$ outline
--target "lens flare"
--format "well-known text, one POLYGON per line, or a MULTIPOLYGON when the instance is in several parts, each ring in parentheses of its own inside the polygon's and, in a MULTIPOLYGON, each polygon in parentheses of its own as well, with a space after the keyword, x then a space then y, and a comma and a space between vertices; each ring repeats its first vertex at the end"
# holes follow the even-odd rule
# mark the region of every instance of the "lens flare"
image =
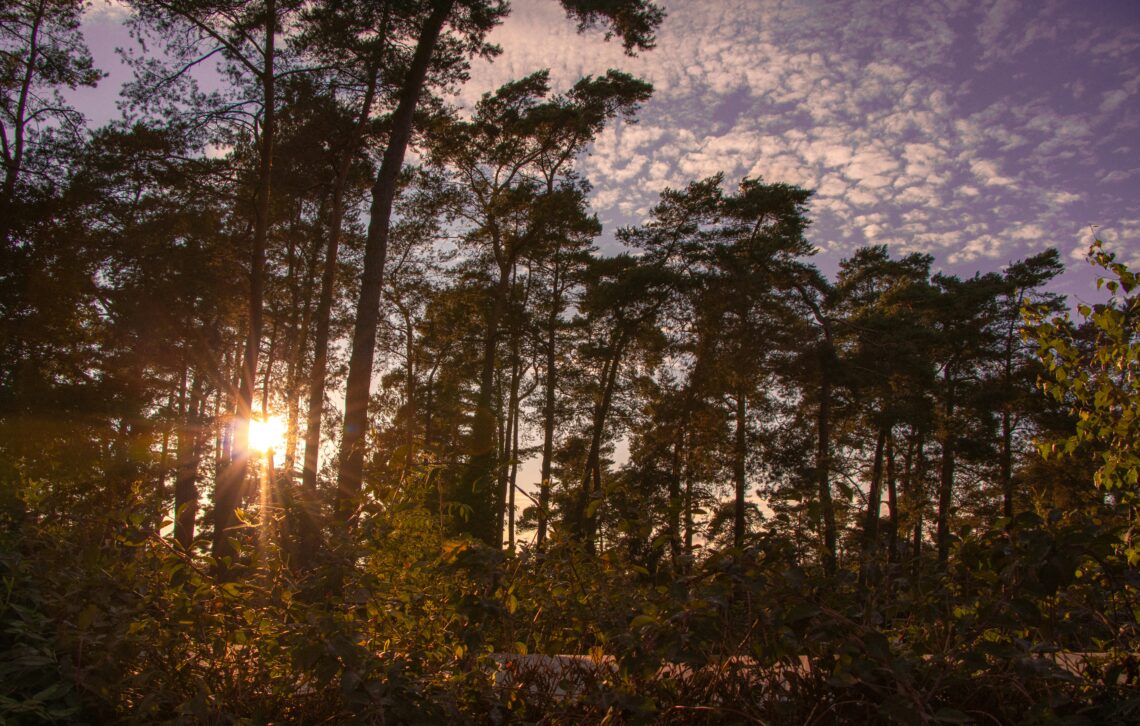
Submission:
POLYGON ((263 452, 270 450, 280 450, 285 444, 285 425, 281 418, 277 416, 268 417, 251 419, 249 430, 249 448, 254 451, 263 452))

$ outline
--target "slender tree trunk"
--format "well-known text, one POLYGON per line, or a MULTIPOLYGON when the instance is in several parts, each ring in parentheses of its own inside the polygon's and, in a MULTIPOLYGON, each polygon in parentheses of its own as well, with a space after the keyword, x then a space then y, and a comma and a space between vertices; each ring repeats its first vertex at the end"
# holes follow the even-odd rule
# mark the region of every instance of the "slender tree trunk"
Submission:
MULTIPOLYGON (((1000 473, 1003 498, 1003 516, 1012 520, 1014 513, 1014 490, 1012 458, 1013 434, 1013 415, 1011 409, 1012 404, 1014 343, 1016 326, 1014 321, 1020 319, 1019 316, 1010 319, 1006 334, 1003 368, 1003 382, 1006 396, 1002 406, 1001 421, 1002 434, 1000 456, 1000 473)), ((1024 292, 1020 289, 1015 292, 1015 299, 1021 300, 1024 292)))
POLYGON ((161 522, 165 516, 162 510, 166 501, 166 484, 170 468, 169 462, 170 450, 170 439, 173 429, 180 425, 176 423, 184 420, 187 410, 187 387, 189 371, 189 367, 184 360, 177 393, 177 404, 174 399, 175 394, 172 390, 168 398, 167 410, 173 413, 173 418, 165 422, 163 427, 158 469, 158 474, 156 483, 160 505, 153 523, 161 522))
POLYGON ((424 385, 424 402, 423 406, 424 428, 424 448, 429 448, 433 446, 435 441, 434 420, 435 386, 435 381, 439 368, 440 363, 438 359, 429 372, 424 385))
MULTIPOLYGON (((321 437, 321 432, 328 364, 328 349, 338 253, 344 209, 344 188, 346 175, 341 173, 334 184, 334 199, 316 315, 316 325, 314 339, 314 357, 309 379, 304 456, 302 468, 302 496, 311 506, 315 507, 321 437)), ((342 171, 347 169, 348 164, 342 164, 342 171)))
POLYGON ((220 472, 229 458, 228 451, 228 441, 230 426, 228 420, 228 413, 225 409, 225 399, 220 388, 215 393, 214 413, 216 421, 215 426, 215 441, 214 448, 215 458, 214 465, 215 471, 220 472))
MULTIPOLYGON (((594 515, 586 517, 586 536, 587 550, 591 555, 604 548, 603 534, 599 533, 597 513, 595 508, 594 515)), ((600 449, 592 459, 593 463, 591 467, 591 500, 601 504, 603 491, 600 449)))
POLYGON ((1012 518, 1014 514, 1014 492, 1012 468, 1012 416, 1010 410, 1003 410, 1001 416, 1001 432, 1000 471, 1003 495, 1003 517, 1012 518))
POLYGON ((913 562, 913 574, 917 577, 921 571, 922 547, 922 538, 923 516, 921 512, 916 517, 912 536, 913 562))
POLYGON ((889 517, 888 524, 888 562, 893 563, 898 562, 898 523, 899 519, 895 453, 893 435, 889 434, 886 444, 886 475, 889 517))
POLYGON ((224 576, 228 568, 223 561, 236 553, 230 537, 230 530, 236 522, 235 511, 244 492, 248 457, 248 436, 262 328, 262 315, 267 238, 268 238, 272 167, 275 131, 275 79, 274 64, 277 15, 276 0, 267 0, 265 26, 264 65, 261 75, 263 112, 251 263, 248 326, 239 388, 237 417, 233 433, 234 438, 230 461, 218 479, 215 492, 215 525, 213 555, 219 562, 220 573, 224 576))
POLYGON ((817 436, 816 471, 819 497, 824 523, 824 550, 823 558, 825 569, 828 574, 835 574, 837 565, 837 532, 829 478, 830 462, 830 408, 831 404, 830 351, 821 347, 820 356, 820 386, 817 413, 817 436))
POLYGON ((867 507, 864 517, 863 540, 863 554, 859 577, 860 585, 866 585, 872 578, 877 567, 880 512, 881 508, 884 453, 888 427, 880 425, 878 432, 872 468, 872 475, 867 500, 867 507))
POLYGON ((793 283, 804 302, 808 305, 820 327, 823 337, 817 351, 820 380, 817 414, 817 435, 816 472, 820 507, 823 515, 824 544, 823 563, 827 574, 835 574, 837 567, 837 531, 829 477, 831 465, 830 440, 830 418, 832 379, 832 367, 838 361, 829 319, 806 288, 797 283, 793 283))
POLYGON ((682 496, 682 455, 686 431, 684 415, 678 422, 673 442, 669 481, 669 503, 668 516, 670 555, 674 571, 679 571, 682 551, 682 532, 681 528, 682 510, 684 503, 682 496))
POLYGON ((508 510, 508 540, 510 552, 514 552, 516 548, 516 503, 515 496, 517 488, 517 478, 519 466, 519 424, 520 412, 516 393, 516 403, 513 409, 512 414, 514 421, 512 428, 512 446, 511 455, 508 510))
POLYGON ((442 28, 454 4, 454 0, 436 0, 431 13, 422 27, 396 110, 393 114, 389 139, 373 191, 360 291, 349 366, 337 493, 337 511, 340 520, 347 523, 354 519, 361 490, 368 408, 383 279, 390 229, 390 219, 404 157, 411 137, 415 111, 442 28))
MULTIPOLYGON (((917 498, 914 491, 915 487, 914 480, 915 452, 918 439, 917 433, 912 426, 907 436, 905 452, 903 456, 902 487, 903 505, 906 509, 908 515, 917 513, 918 509, 917 498)), ((896 523, 902 522, 900 518, 896 523)))
POLYGON ((499 278, 494 290, 486 323, 479 390, 472 422, 468 460, 455 499, 468 507, 470 514, 465 522, 456 522, 461 532, 471 535, 490 545, 502 547, 502 527, 496 528, 496 523, 502 520, 496 516, 497 495, 503 491, 492 487, 497 481, 494 404, 494 380, 500 323, 507 312, 511 269, 510 263, 500 263, 499 278))
POLYGON ((576 501, 570 519, 572 532, 577 539, 585 542, 588 550, 593 551, 593 523, 595 512, 591 511, 590 503, 592 488, 591 483, 599 479, 601 441, 612 400, 613 392, 616 385, 617 375, 626 342, 624 336, 619 335, 603 368, 601 399, 596 403, 590 444, 576 501))
POLYGON ((926 481, 929 463, 926 458, 925 451, 925 435, 921 430, 916 432, 915 459, 914 475, 911 484, 911 488, 914 499, 915 523, 913 534, 913 553, 914 573, 916 578, 921 571, 922 548, 923 536, 922 532, 923 522, 927 507, 926 481))
POLYGON ((261 410, 264 415, 269 415, 269 404, 270 387, 273 368, 276 362, 279 327, 277 315, 272 315, 272 325, 269 344, 266 356, 262 382, 261 401, 261 410))
MULTIPOLYGON (((508 495, 509 477, 509 456, 510 456, 513 420, 510 413, 510 405, 509 400, 504 407, 502 377, 500 377, 496 399, 498 414, 500 440, 497 447, 495 474, 496 480, 496 488, 494 494, 494 514, 497 521, 495 538, 499 549, 503 547, 503 537, 506 524, 506 507, 508 495)), ((505 387, 509 390, 511 383, 509 379, 505 387)))
POLYGON ((540 487, 538 505, 538 521, 536 537, 536 545, 540 551, 545 545, 550 507, 556 396, 557 384, 557 328, 562 306, 562 297, 559 285, 560 267, 556 258, 553 274, 551 307, 547 317, 547 323, 545 347, 545 368, 543 422, 543 443, 540 474, 540 487))
POLYGON ((189 551, 194 541, 195 523, 199 504, 197 482, 203 435, 202 416, 204 375, 196 374, 191 386, 188 404, 177 435, 177 458, 175 488, 175 510, 174 539, 184 551, 189 551))
POLYGON ((955 383, 951 371, 951 367, 946 365, 943 376, 945 389, 941 471, 939 486, 939 501, 937 519, 937 549, 939 562, 945 564, 948 560, 950 545, 950 513, 952 502, 955 471, 956 438, 954 417, 955 409, 955 383))
POLYGON ((504 471, 502 516, 500 518, 500 541, 505 524, 509 529, 509 541, 512 551, 514 547, 513 535, 514 527, 513 515, 514 499, 513 483, 517 469, 517 454, 519 411, 519 392, 521 380, 520 337, 519 325, 513 323, 511 327, 510 378, 508 397, 506 431, 506 439, 504 449, 504 471), (509 524, 503 522, 509 513, 509 524))
POLYGON ((349 173, 355 153, 359 148, 367 122, 370 117, 377 83, 377 74, 374 70, 370 76, 351 142, 343 152, 334 182, 331 214, 316 313, 313 361, 310 373, 306 420, 305 443, 301 492, 304 504, 309 511, 315 511, 322 421, 326 386, 332 306, 336 283, 336 274, 345 208, 345 199, 349 173))
POLYGON ((877 548, 882 497, 882 488, 884 456, 888 430, 887 426, 880 426, 877 437, 872 468, 872 473, 864 521, 864 550, 865 556, 870 556, 877 548))
POLYGON ((747 405, 746 396, 742 391, 738 391, 736 396, 735 425, 734 467, 734 480, 735 488, 734 511, 733 544, 734 548, 739 549, 743 547, 745 531, 746 477, 747 436, 746 427, 747 405))
POLYGON ((410 474, 414 463, 414 458, 416 435, 417 401, 417 374, 415 340, 415 329, 410 310, 404 309, 401 313, 404 325, 406 370, 405 383, 405 435, 404 440, 405 452, 401 475, 401 483, 405 482, 410 474))
POLYGON ((16 188, 23 165, 28 106, 33 91, 32 85, 36 69, 40 62, 39 37, 47 6, 46 2, 41 1, 36 6, 36 11, 29 30, 28 52, 21 81, 12 127, 13 137, 9 148, 5 148, 3 163, 5 170, 3 184, 0 188, 0 250, 7 254, 10 239, 16 188))
POLYGON ((314 277, 318 266, 321 245, 319 238, 314 238, 303 260, 303 285, 298 283, 298 276, 291 275, 291 309, 288 328, 291 332, 293 344, 290 348, 286 375, 287 415, 287 432, 284 462, 286 476, 292 483, 296 469, 296 455, 300 437, 299 423, 301 390, 303 385, 301 372, 304 368, 309 335, 313 314, 314 277))
POLYGON ((693 560, 694 518, 694 485, 693 476, 690 464, 686 463, 685 470, 684 513, 684 551, 686 558, 684 570, 688 570, 693 560))
MULTIPOLYGON (((286 437, 284 453, 283 470, 282 474, 291 482, 295 480, 296 451, 298 443, 298 435, 300 408, 299 393, 292 386, 286 402, 286 437)), ((287 380, 295 377, 287 372, 287 380)))

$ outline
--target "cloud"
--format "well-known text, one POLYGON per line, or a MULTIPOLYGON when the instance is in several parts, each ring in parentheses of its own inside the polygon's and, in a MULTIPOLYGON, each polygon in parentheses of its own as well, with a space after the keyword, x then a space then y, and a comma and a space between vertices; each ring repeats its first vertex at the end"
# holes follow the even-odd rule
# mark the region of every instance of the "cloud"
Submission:
POLYGON ((1124 181, 1136 175, 1136 170, 1115 170, 1102 176, 1099 180, 1103 183, 1112 183, 1124 181))
POLYGON ((1011 178, 1000 174, 998 170, 997 163, 991 160, 975 160, 970 162, 970 168, 977 179, 990 186, 1013 186, 1016 182, 1011 178))
POLYGON ((900 250, 933 252, 955 266, 1012 258, 1042 240, 1066 235, 1114 206, 1129 219, 1140 216, 1139 197, 1124 186, 1140 172, 1140 152, 1128 124, 1140 124, 1140 33, 1098 8, 1084 9, 1053 0, 1038 4, 998 0, 979 6, 971 0, 848 0, 669 2, 656 49, 631 60, 596 34, 578 35, 555 1, 522 2, 493 38, 506 51, 499 61, 474 67, 467 98, 538 68, 551 67, 554 88, 565 88, 581 74, 598 74, 613 66, 647 78, 657 89, 634 125, 618 124, 604 132, 580 169, 594 186, 594 202, 604 220, 623 223, 639 222, 663 188, 724 171, 730 185, 745 175, 815 187, 810 235, 820 247, 842 256, 874 239, 900 250))
POLYGON ((1005 235, 1011 239, 1024 241, 1033 240, 1041 240, 1045 238, 1046 234, 1045 230, 1038 224, 1026 224, 1017 224, 1006 230, 1005 235))
POLYGON ((1115 89, 1104 94, 1103 99, 1100 105, 1100 111, 1107 113, 1115 112, 1126 101, 1134 95, 1134 91, 1131 92, 1127 89, 1122 88, 1120 89, 1115 89))
POLYGON ((120 23, 124 21, 131 15, 129 4, 122 0, 96 0, 88 5, 84 11, 84 23, 120 23))

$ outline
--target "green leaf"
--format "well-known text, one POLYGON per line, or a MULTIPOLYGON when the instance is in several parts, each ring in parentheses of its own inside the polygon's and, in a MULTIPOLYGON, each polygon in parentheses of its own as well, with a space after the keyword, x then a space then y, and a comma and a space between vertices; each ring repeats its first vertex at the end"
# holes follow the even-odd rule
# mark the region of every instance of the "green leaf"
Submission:
POLYGON ((810 603, 799 603, 791 608, 784 617, 788 623, 796 623, 814 617, 820 613, 820 609, 816 606, 810 603))
POLYGON ((651 615, 645 614, 640 614, 632 619, 629 626, 630 630, 638 630, 647 626, 657 624, 658 622, 657 618, 651 615))
POLYGON ((585 512, 586 519, 593 519, 597 511, 603 503, 603 499, 599 497, 592 500, 588 505, 585 512))

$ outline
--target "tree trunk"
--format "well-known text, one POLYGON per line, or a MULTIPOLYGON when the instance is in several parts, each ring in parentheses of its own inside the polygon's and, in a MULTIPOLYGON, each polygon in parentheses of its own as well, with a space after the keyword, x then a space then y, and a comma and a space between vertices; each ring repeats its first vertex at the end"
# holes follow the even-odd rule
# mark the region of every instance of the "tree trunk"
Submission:
POLYGON ((265 64, 261 74, 263 113, 250 274, 248 325, 237 404, 237 415, 230 461, 218 478, 215 493, 215 524, 213 555, 219 563, 219 571, 224 576, 228 567, 223 561, 236 553, 228 533, 236 522, 235 511, 244 492, 248 455, 248 436, 262 328, 262 314, 266 252, 269 223, 271 180, 275 130, 275 80, 274 63, 277 14, 275 0, 268 0, 266 9, 264 59, 265 64))
POLYGON ((896 472, 896 466, 893 435, 888 435, 886 453, 886 477, 889 515, 888 526, 888 563, 896 563, 898 559, 898 502, 896 472))
POLYGON ((694 518, 694 486, 693 477, 690 464, 686 463, 685 470, 684 513, 684 551, 686 558, 684 570, 688 570, 693 560, 694 518))
POLYGON ((24 147, 28 121, 27 116, 28 104, 33 92, 32 85, 36 69, 40 62, 39 36, 47 6, 47 2, 40 2, 36 8, 36 12, 29 30, 28 52, 13 121, 12 129, 13 137, 10 150, 5 148, 3 163, 5 170, 3 185, 0 189, 0 248, 6 255, 10 243, 11 227, 17 182, 23 166, 24 147))
POLYGON ((920 429, 915 436, 915 463, 913 476, 909 485, 913 499, 912 507, 915 512, 915 523, 913 535, 913 553, 914 573, 916 577, 921 571, 922 543, 922 526, 927 507, 926 479, 929 465, 925 455, 925 435, 920 429))
POLYGON ((518 324, 512 323, 511 329, 510 378, 507 412, 506 439, 504 449, 504 460, 503 505, 499 528, 501 540, 504 525, 509 529, 508 538, 511 549, 514 549, 513 533, 514 529, 513 511, 514 507, 514 482, 517 472, 519 409, 519 392, 521 380, 520 332, 518 324), (510 523, 504 523, 505 518, 510 523))
POLYGON ((1002 434, 1000 455, 1001 479, 1003 495, 1003 517, 1012 518, 1014 514, 1014 491, 1012 469, 1012 416, 1010 410, 1002 410, 1001 421, 1002 434))
POLYGON ((872 473, 865 514, 863 546, 865 556, 871 556, 877 548, 882 494, 882 484, 885 447, 888 436, 888 427, 880 425, 877 438, 872 468, 872 473))
POLYGON ((469 508, 469 515, 465 522, 457 522, 459 531, 475 537, 492 546, 502 545, 502 526, 496 532, 496 523, 500 521, 496 514, 497 495, 503 491, 492 488, 496 481, 495 417, 493 409, 495 368, 499 334, 499 325, 507 310, 510 287, 510 264, 500 263, 499 275, 487 317, 478 396, 473 417, 468 460, 455 499, 469 508))
POLYGON ((864 517, 863 540, 863 554, 859 578, 860 585, 865 585, 872 577, 878 554, 879 525, 882 494, 883 460, 888 427, 880 425, 878 433, 872 468, 872 475, 867 500, 867 507, 864 517))
POLYGON ((600 399, 596 405, 590 444, 578 494, 570 519, 572 533, 580 541, 584 541, 589 551, 593 551, 593 522, 595 513, 590 506, 591 494, 594 490, 590 483, 599 484, 600 455, 601 441, 616 382, 618 369, 624 352, 625 342, 624 336, 620 335, 611 350, 611 355, 603 367, 603 386, 600 399))
POLYGON ((545 545, 550 507, 556 396, 557 380, 557 327, 562 305, 562 297, 559 285, 559 260, 555 260, 552 285, 551 307, 547 319, 547 335, 545 343, 545 367, 543 425, 543 443, 540 474, 540 487, 538 505, 538 521, 536 537, 536 545, 540 551, 545 545))
MULTIPOLYGON (((299 424, 302 381, 302 371, 305 366, 306 350, 313 313, 313 278, 319 263, 320 239, 314 239, 303 259, 303 285, 299 282, 300 275, 290 274, 290 294, 291 302, 288 326, 293 342, 289 353, 286 380, 287 411, 286 444, 284 459, 285 473, 291 483, 294 478, 296 467, 296 453, 300 438, 299 424)), ((295 266, 291 257, 290 267, 295 266)))
POLYGON ((948 560, 950 545, 950 513, 952 502, 955 468, 956 441, 954 417, 955 401, 955 382, 951 373, 951 367, 947 364, 943 376, 945 389, 943 430, 941 443, 942 449, 941 474, 939 484, 939 501, 937 517, 937 549, 939 562, 945 564, 948 560))
MULTIPOLYGON (((1000 473, 1003 498, 1003 516, 1012 520, 1014 512, 1014 491, 1012 467, 1012 449, 1013 415, 1011 409, 1012 404, 1014 343, 1016 333, 1015 320, 1019 320, 1020 316, 1010 318, 1005 338, 1005 346, 1003 366, 1003 381, 1006 397, 1002 405, 1001 422, 1002 434, 1000 456, 1000 473)), ((1019 288, 1013 296, 1018 300, 1022 299, 1023 291, 1019 288)))
POLYGON ((175 487, 175 509, 174 540, 185 551, 189 551, 194 541, 195 523, 199 504, 198 499, 197 477, 201 458, 203 431, 201 410, 204 404, 203 387, 204 375, 196 374, 191 386, 188 404, 177 435, 177 457, 175 487))
POLYGON ((746 477, 747 434, 746 429, 747 401, 743 392, 738 391, 736 397, 736 409, 734 459, 733 465, 735 490, 734 509, 733 544, 734 548, 739 549, 743 547, 745 531, 746 477))
POLYGON ((514 552, 516 548, 516 532, 515 528, 516 506, 515 497, 517 486, 517 479, 519 464, 519 421, 520 413, 516 390, 515 394, 516 402, 512 410, 514 421, 512 428, 512 444, 510 460, 510 473, 508 511, 508 542, 510 551, 514 552))
POLYGON ((668 517, 670 556, 674 571, 679 571, 682 551, 682 537, 681 522, 683 505, 681 480, 682 476, 682 454, 684 446, 685 432, 685 418, 683 415, 678 422, 673 442, 669 482, 669 494, 668 517))
POLYGON ((417 374, 415 343, 415 328, 410 310, 401 309, 404 324, 406 369, 405 384, 405 435, 404 440, 405 452, 400 481, 403 485, 413 468, 416 436, 416 418, 417 414, 416 379, 417 374))
MULTIPOLYGON (((506 510, 509 481, 509 460, 511 445, 513 420, 510 411, 511 407, 509 400, 504 407, 502 376, 499 376, 499 383, 496 398, 498 413, 498 430, 500 437, 497 448, 495 473, 496 483, 494 505, 494 514, 497 521, 495 539, 500 550, 503 544, 503 535, 506 524, 506 510)), ((512 368, 506 386, 509 391, 514 373, 512 368)))
POLYGON ((334 183, 331 213, 316 314, 313 361, 309 378, 304 457, 301 494, 308 511, 315 511, 322 423, 327 375, 331 314, 336 281, 336 274, 345 208, 347 182, 354 155, 358 149, 368 120, 376 89, 377 75, 375 70, 370 76, 355 128, 352 142, 344 151, 344 156, 340 161, 334 183))
POLYGON ((830 408, 831 402, 830 351, 821 347, 820 356, 820 386, 817 413, 817 436, 816 469, 819 497, 824 523, 824 550, 823 559, 826 572, 833 575, 836 571, 837 561, 837 532, 829 479, 830 459, 830 408))
POLYGON ((396 110, 392 116, 390 136, 372 193, 372 203, 349 367, 338 480, 336 509, 340 520, 349 524, 354 518, 361 490, 368 408, 383 279, 390 228, 390 219, 404 157, 411 137, 414 115, 432 57, 443 26, 454 4, 454 0, 436 0, 431 13, 422 27, 396 110))
POLYGON ((921 512, 916 516, 913 532, 912 542, 913 556, 913 573, 916 579, 921 572, 922 531, 923 521, 923 516, 921 512))
POLYGON ((262 380, 261 403, 261 410, 263 415, 268 415, 270 410, 269 405, 270 386, 273 368, 276 362, 277 350, 277 345, 279 333, 279 322, 277 316, 271 313, 272 321, 272 326, 270 336, 269 345, 266 356, 262 380))
POLYGON ((168 397, 167 411, 173 414, 173 418, 165 420, 162 429, 162 436, 156 484, 160 505, 151 527, 163 521, 165 515, 162 509, 165 505, 166 499, 166 484, 169 472, 170 439, 172 430, 178 426, 178 421, 184 420, 187 412, 187 380, 189 373, 189 367, 184 360, 177 393, 177 405, 174 400, 175 395, 173 389, 168 397))

